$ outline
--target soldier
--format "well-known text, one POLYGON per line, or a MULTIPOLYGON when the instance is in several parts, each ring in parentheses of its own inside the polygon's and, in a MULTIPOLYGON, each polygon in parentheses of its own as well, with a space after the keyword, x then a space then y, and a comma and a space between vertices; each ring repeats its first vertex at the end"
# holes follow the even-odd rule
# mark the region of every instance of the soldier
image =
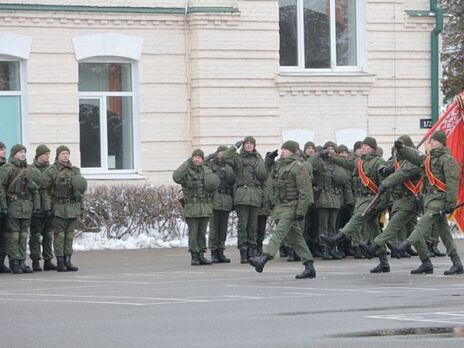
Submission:
POLYGON ((273 208, 272 187, 272 183, 269 177, 268 177, 263 185, 262 189, 263 195, 263 202, 261 207, 258 213, 257 234, 257 238, 256 242, 257 246, 257 252, 260 256, 263 251, 263 242, 265 238, 266 229, 268 218, 271 214, 272 206, 273 208))
MULTIPOLYGON (((351 176, 342 168, 332 162, 328 161, 326 154, 336 154, 337 146, 333 141, 327 141, 322 150, 311 158, 311 162, 313 170, 314 180, 313 182, 315 195, 315 205, 317 209, 319 226, 318 225, 319 234, 326 237, 335 235, 338 211, 342 205, 343 194, 343 187, 351 180, 351 176), (321 158, 321 152, 323 155, 321 158)), ((322 259, 328 260, 333 259, 340 259, 341 257, 335 246, 331 247, 324 245, 321 248, 322 259)))
MULTIPOLYGON (((421 169, 406 160, 399 154, 393 157, 392 162, 387 165, 381 166, 379 169, 387 178, 382 181, 379 187, 379 192, 392 191, 393 204, 389 222, 383 232, 375 238, 372 244, 361 244, 361 248, 365 254, 369 259, 376 255, 379 257, 379 265, 369 271, 372 273, 390 272, 390 268, 384 246, 387 241, 397 239, 401 234, 407 225, 415 222, 417 218, 418 195, 422 185, 421 174, 421 169)), ((404 145, 409 147, 413 147, 413 143, 411 139, 408 135, 402 135, 400 138, 404 145)), ((427 251, 422 241, 420 249, 425 255, 427 251)))
POLYGON ((3 213, 8 215, 8 220, 7 231, 8 229, 7 251, 10 261, 10 266, 11 270, 14 274, 25 273, 32 273, 33 271, 30 267, 25 264, 27 242, 32 213, 40 212, 41 205, 37 182, 40 175, 36 169, 27 164, 26 157, 26 148, 20 144, 16 144, 11 148, 9 163, 2 167, 2 172, 0 190, 0 202, 3 213))
POLYGON ((301 223, 304 219, 309 204, 313 204, 314 200, 312 194, 310 177, 307 169, 296 154, 298 150, 298 143, 291 141, 287 141, 281 145, 281 160, 275 161, 277 155, 276 151, 269 153, 266 157, 266 168, 270 171, 273 185, 273 192, 276 204, 273 211, 273 216, 278 222, 272 234, 269 244, 265 249, 261 256, 250 258, 249 263, 254 266, 256 271, 262 273, 265 264, 275 256, 283 239, 286 237, 289 244, 296 252, 302 260, 305 267, 304 271, 300 274, 296 275, 296 279, 314 278, 316 274, 313 264, 313 258, 303 237, 301 227, 301 223))
POLYGON ((70 160, 70 151, 68 147, 64 145, 60 145, 56 150, 56 155, 54 164, 48 167, 44 173, 46 189, 44 211, 50 210, 53 217, 52 223, 54 235, 53 245, 57 261, 57 271, 61 272, 72 271, 78 271, 78 267, 74 266, 71 261, 73 250, 73 241, 79 218, 83 215, 84 207, 83 199, 87 186, 87 181, 81 176, 79 168, 72 166, 70 160))
POLYGON ((240 259, 242 264, 248 263, 248 258, 257 254, 256 236, 257 230, 258 213, 263 201, 262 187, 267 177, 266 171, 262 157, 256 150, 256 140, 250 136, 246 136, 243 141, 239 141, 223 153, 223 157, 228 164, 231 165, 236 176, 236 182, 234 196, 234 204, 238 218, 238 241, 237 246, 240 251, 240 259), (241 148, 240 153, 236 153, 237 148, 241 148))
POLYGON ((173 180, 182 186, 184 197, 184 216, 188 226, 188 237, 189 251, 191 254, 191 265, 210 265, 213 263, 204 256, 206 249, 206 232, 209 220, 213 215, 213 195, 219 186, 219 179, 217 175, 213 174, 212 170, 204 165, 204 152, 200 149, 195 149, 192 153, 191 157, 177 168, 173 174, 173 180))
POLYGON ((225 162, 222 156, 223 152, 227 149, 227 146, 221 145, 214 154, 208 156, 205 165, 211 169, 219 178, 220 181, 218 189, 213 196, 213 215, 211 219, 208 244, 211 251, 211 261, 214 263, 230 263, 230 259, 224 255, 225 246, 225 242, 227 235, 228 219, 233 207, 233 186, 235 182, 235 175, 232 168, 225 162))
POLYGON ((347 239, 351 238, 352 240, 356 258, 357 254, 363 255, 359 245, 363 240, 354 239, 358 237, 357 233, 365 224, 369 235, 373 236, 377 236, 380 232, 378 215, 379 209, 386 205, 384 201, 378 204, 376 208, 364 215, 363 213, 378 192, 378 186, 382 178, 378 170, 380 166, 386 163, 376 152, 377 146, 376 138, 371 137, 367 137, 363 140, 362 147, 362 154, 361 158, 348 159, 334 155, 329 155, 328 160, 350 170, 355 170, 354 178, 355 194, 355 206, 353 215, 350 220, 335 236, 329 237, 321 236, 321 239, 331 247, 347 239))
MULTIPOLYGON (((40 264, 41 256, 43 256, 44 262, 44 270, 46 271, 58 269, 52 261, 54 256, 53 253, 52 225, 51 210, 42 210, 38 213, 33 215, 31 221, 29 245, 30 251, 30 257, 32 261, 32 267, 34 271, 42 271, 40 264)), ((43 175, 44 171, 50 166, 49 163, 50 150, 46 145, 42 144, 36 148, 36 154, 32 166, 38 170, 41 174, 40 188, 39 190, 42 202, 46 202, 46 181, 43 175)), ((43 208, 46 204, 42 204, 43 208)))
MULTIPOLYGON (((0 212, 0 273, 12 273, 9 267, 5 265, 5 258, 7 254, 7 209, 1 209, 0 212)), ((3 166, 6 164, 6 151, 7 153, 6 147, 4 143, 0 142, 0 174, 3 166)), ((0 177, 1 179, 1 174, 0 177)))
POLYGON ((418 252, 422 263, 417 269, 411 271, 412 274, 433 273, 433 266, 428 255, 426 257, 420 249, 425 239, 435 227, 438 235, 442 241, 453 264, 449 270, 445 271, 443 275, 463 274, 463 267, 456 246, 449 227, 446 214, 451 214, 456 206, 458 186, 459 166, 447 147, 446 134, 440 130, 433 133, 430 140, 431 149, 429 155, 424 155, 412 148, 405 146, 401 139, 395 140, 395 146, 402 157, 414 164, 424 169, 425 173, 423 198, 424 202, 424 212, 410 236, 398 246, 393 243, 387 243, 391 248, 400 254, 413 244, 418 252))

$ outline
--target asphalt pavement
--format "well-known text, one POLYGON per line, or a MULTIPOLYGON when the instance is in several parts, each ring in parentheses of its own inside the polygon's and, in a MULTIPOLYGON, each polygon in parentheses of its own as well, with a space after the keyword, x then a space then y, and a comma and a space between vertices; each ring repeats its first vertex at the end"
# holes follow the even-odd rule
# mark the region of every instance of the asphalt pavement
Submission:
MULTIPOLYGON (((464 347, 464 339, 455 332, 464 331, 464 275, 443 276, 443 271, 451 267, 449 257, 431 259, 436 270, 433 275, 410 275, 409 271, 419 265, 418 257, 390 261, 392 272, 385 274, 370 274, 368 270, 376 265, 376 260, 356 260, 349 258, 339 261, 315 261, 317 279, 296 280, 293 276, 304 268, 300 263, 291 263, 279 258, 268 262, 262 274, 257 274, 251 266, 239 264, 238 250, 230 247, 225 253, 232 258, 232 263, 191 267, 186 248, 85 252, 74 253, 73 262, 80 267, 79 272, 40 272, 20 275, 0 274, 0 347, 24 348, 29 347, 61 348, 86 347, 164 347, 374 347, 464 347)), ((457 245, 464 260, 464 241, 460 240, 457 245)))

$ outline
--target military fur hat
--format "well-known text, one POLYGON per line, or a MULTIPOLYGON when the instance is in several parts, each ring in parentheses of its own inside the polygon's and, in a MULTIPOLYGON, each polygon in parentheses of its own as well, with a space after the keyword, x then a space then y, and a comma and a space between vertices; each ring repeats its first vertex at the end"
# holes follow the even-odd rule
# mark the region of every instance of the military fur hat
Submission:
POLYGON ((342 144, 343 145, 339 145, 337 149, 337 152, 340 153, 346 151, 344 152, 349 152, 349 149, 346 147, 348 146, 346 146, 342 144))
POLYGON ((199 156, 203 158, 204 160, 204 151, 200 149, 195 149, 192 153, 191 157, 192 155, 192 157, 195 156, 199 156))
POLYGON ((299 149, 299 145, 297 142, 290 140, 288 140, 282 144, 281 149, 286 149, 295 154, 297 153, 299 149))
POLYGON ((2 142, 0 142, 0 149, 6 149, 6 145, 2 142))
POLYGON ((220 152, 227 150, 229 148, 225 145, 222 145, 218 146, 218 147, 216 151, 217 153, 220 152))
POLYGON ((36 159, 40 156, 48 152, 48 153, 51 152, 49 148, 46 145, 42 144, 38 146, 37 145, 35 157, 36 159))
POLYGON ((399 140, 405 145, 410 147, 414 147, 414 145, 412 141, 412 140, 409 135, 403 135, 399 137, 399 140))
POLYGON ((14 145, 11 149, 10 154, 10 158, 13 158, 16 153, 22 150, 23 150, 27 151, 25 146, 21 144, 18 144, 14 145))
POLYGON ((316 147, 314 143, 315 142, 309 141, 307 142, 306 142, 304 146, 304 150, 305 150, 310 147, 313 147, 315 149, 316 147))
POLYGON ((336 153, 338 147, 336 143, 332 141, 328 141, 324 144, 323 148, 326 149, 329 147, 332 147, 335 151, 336 153))
POLYGON ((56 152, 56 156, 57 158, 59 154, 64 151, 68 151, 70 154, 70 150, 67 146, 63 145, 61 145, 57 147, 56 152))
POLYGON ((373 149, 376 150, 377 148, 377 142, 375 138, 371 137, 366 137, 362 142, 362 144, 365 144, 369 146, 373 149))
POLYGON ((243 142, 246 143, 248 141, 252 143, 253 143, 254 146, 256 146, 256 141, 254 137, 250 136, 247 136, 245 137, 243 142))
POLYGON ((356 141, 353 146, 353 151, 355 151, 361 148, 362 144, 362 141, 356 141))
POLYGON ((445 146, 447 145, 447 139, 446 134, 444 131, 438 130, 432 134, 431 138, 436 140, 437 141, 438 141, 445 146))

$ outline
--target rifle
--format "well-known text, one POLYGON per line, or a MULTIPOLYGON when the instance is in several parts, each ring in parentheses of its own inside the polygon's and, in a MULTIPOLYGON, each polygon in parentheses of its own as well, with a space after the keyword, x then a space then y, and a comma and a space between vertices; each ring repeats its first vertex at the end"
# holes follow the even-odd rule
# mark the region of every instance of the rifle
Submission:
POLYGON ((379 191, 371 201, 369 204, 362 213, 361 216, 363 217, 372 210, 373 207, 377 204, 381 197, 381 193, 380 195, 379 191))
MULTIPOLYGON (((461 202, 461 203, 457 205, 449 215, 451 215, 458 209, 464 206, 464 202, 461 202)), ((441 215, 446 214, 442 211, 440 211, 438 212, 429 214, 430 217, 440 216, 441 215)))

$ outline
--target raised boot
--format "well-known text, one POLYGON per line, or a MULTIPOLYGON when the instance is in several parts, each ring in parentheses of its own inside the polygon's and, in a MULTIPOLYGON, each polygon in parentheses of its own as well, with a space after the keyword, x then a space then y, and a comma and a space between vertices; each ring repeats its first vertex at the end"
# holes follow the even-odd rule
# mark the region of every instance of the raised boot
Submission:
POLYGON ((20 267, 24 274, 25 273, 33 273, 34 271, 30 267, 26 265, 24 260, 20 260, 19 263, 20 267))
POLYGON ((64 256, 65 264, 67 271, 78 271, 78 267, 74 266, 71 262, 71 255, 67 255, 69 256, 64 256))
POLYGON ((13 274, 22 274, 23 272, 22 268, 20 266, 20 260, 10 259, 10 267, 13 274))
POLYGON ((438 248, 438 240, 433 242, 432 241, 431 246, 432 250, 436 257, 442 257, 446 256, 446 253, 441 252, 438 248))
POLYGON ((313 260, 309 260, 304 263, 305 267, 305 268, 302 273, 296 275, 295 278, 298 279, 315 278, 316 276, 316 272, 313 265, 313 260))
POLYGON ((287 252, 287 248, 286 247, 282 245, 282 246, 279 247, 279 257, 286 257, 288 256, 287 252))
POLYGON ((220 261, 218 255, 218 250, 211 250, 211 262, 214 263, 219 263, 220 261))
POLYGON ((201 265, 212 265, 212 261, 208 259, 204 256, 204 252, 200 252, 199 256, 198 258, 201 265))
POLYGON ((344 242, 347 238, 343 233, 339 232, 335 235, 330 237, 324 236, 326 235, 321 235, 320 238, 327 246, 331 248, 335 246, 339 243, 340 243, 344 242))
POLYGON ((262 272, 264 267, 267 262, 273 258, 264 253, 261 256, 255 257, 249 259, 249 264, 253 266, 258 273, 260 273, 262 272))
POLYGON ((431 262, 430 258, 427 258, 423 260, 420 266, 417 269, 411 270, 410 274, 424 274, 422 273, 429 274, 433 274, 433 266, 431 262))
POLYGON ((199 254, 194 252, 191 252, 191 266, 199 266, 200 264, 199 258, 199 254))
POLYGON ((388 273, 390 272, 390 268, 387 257, 386 253, 384 253, 379 255, 379 263, 377 266, 370 270, 370 273, 388 273))
POLYGON ((404 251, 411 247, 412 243, 410 241, 406 240, 404 241, 402 241, 399 245, 394 242, 395 241, 389 241, 387 242, 387 246, 389 247, 392 252, 392 257, 394 256, 399 259, 400 259, 404 251))
POLYGON ((219 262, 220 263, 229 263, 232 261, 224 255, 224 251, 222 250, 217 250, 217 254, 219 262))
POLYGON ((322 245, 321 248, 321 256, 322 260, 331 260, 333 259, 331 255, 330 255, 328 251, 328 247, 327 247, 324 245, 322 245))
POLYGON ((354 258, 357 259, 363 259, 366 257, 363 254, 360 246, 354 246, 354 258))
POLYGON ((459 255, 455 254, 456 255, 450 256, 453 264, 451 268, 443 273, 445 274, 443 275, 450 275, 459 274, 463 274, 464 272, 462 263, 460 259, 459 255))
POLYGON ((60 272, 66 272, 67 270, 65 263, 64 256, 56 256, 57 260, 57 271, 60 272))
POLYGON ((363 243, 359 245, 359 246, 362 252, 367 259, 371 259, 376 256, 377 256, 377 252, 378 252, 380 248, 376 243, 366 244, 363 243))
POLYGON ((6 255, 4 254, 0 254, 0 273, 11 273, 11 269, 7 266, 5 264, 5 259, 6 255))
POLYGON ((44 268, 43 266, 44 271, 48 271, 57 270, 57 266, 51 261, 53 260, 44 260, 44 268))
POLYGON ((247 250, 240 250, 240 263, 243 264, 248 264, 248 254, 247 250))
POLYGON ((40 265, 40 261, 36 260, 33 260, 32 263, 32 268, 34 272, 41 272, 42 270, 41 266, 40 265))

